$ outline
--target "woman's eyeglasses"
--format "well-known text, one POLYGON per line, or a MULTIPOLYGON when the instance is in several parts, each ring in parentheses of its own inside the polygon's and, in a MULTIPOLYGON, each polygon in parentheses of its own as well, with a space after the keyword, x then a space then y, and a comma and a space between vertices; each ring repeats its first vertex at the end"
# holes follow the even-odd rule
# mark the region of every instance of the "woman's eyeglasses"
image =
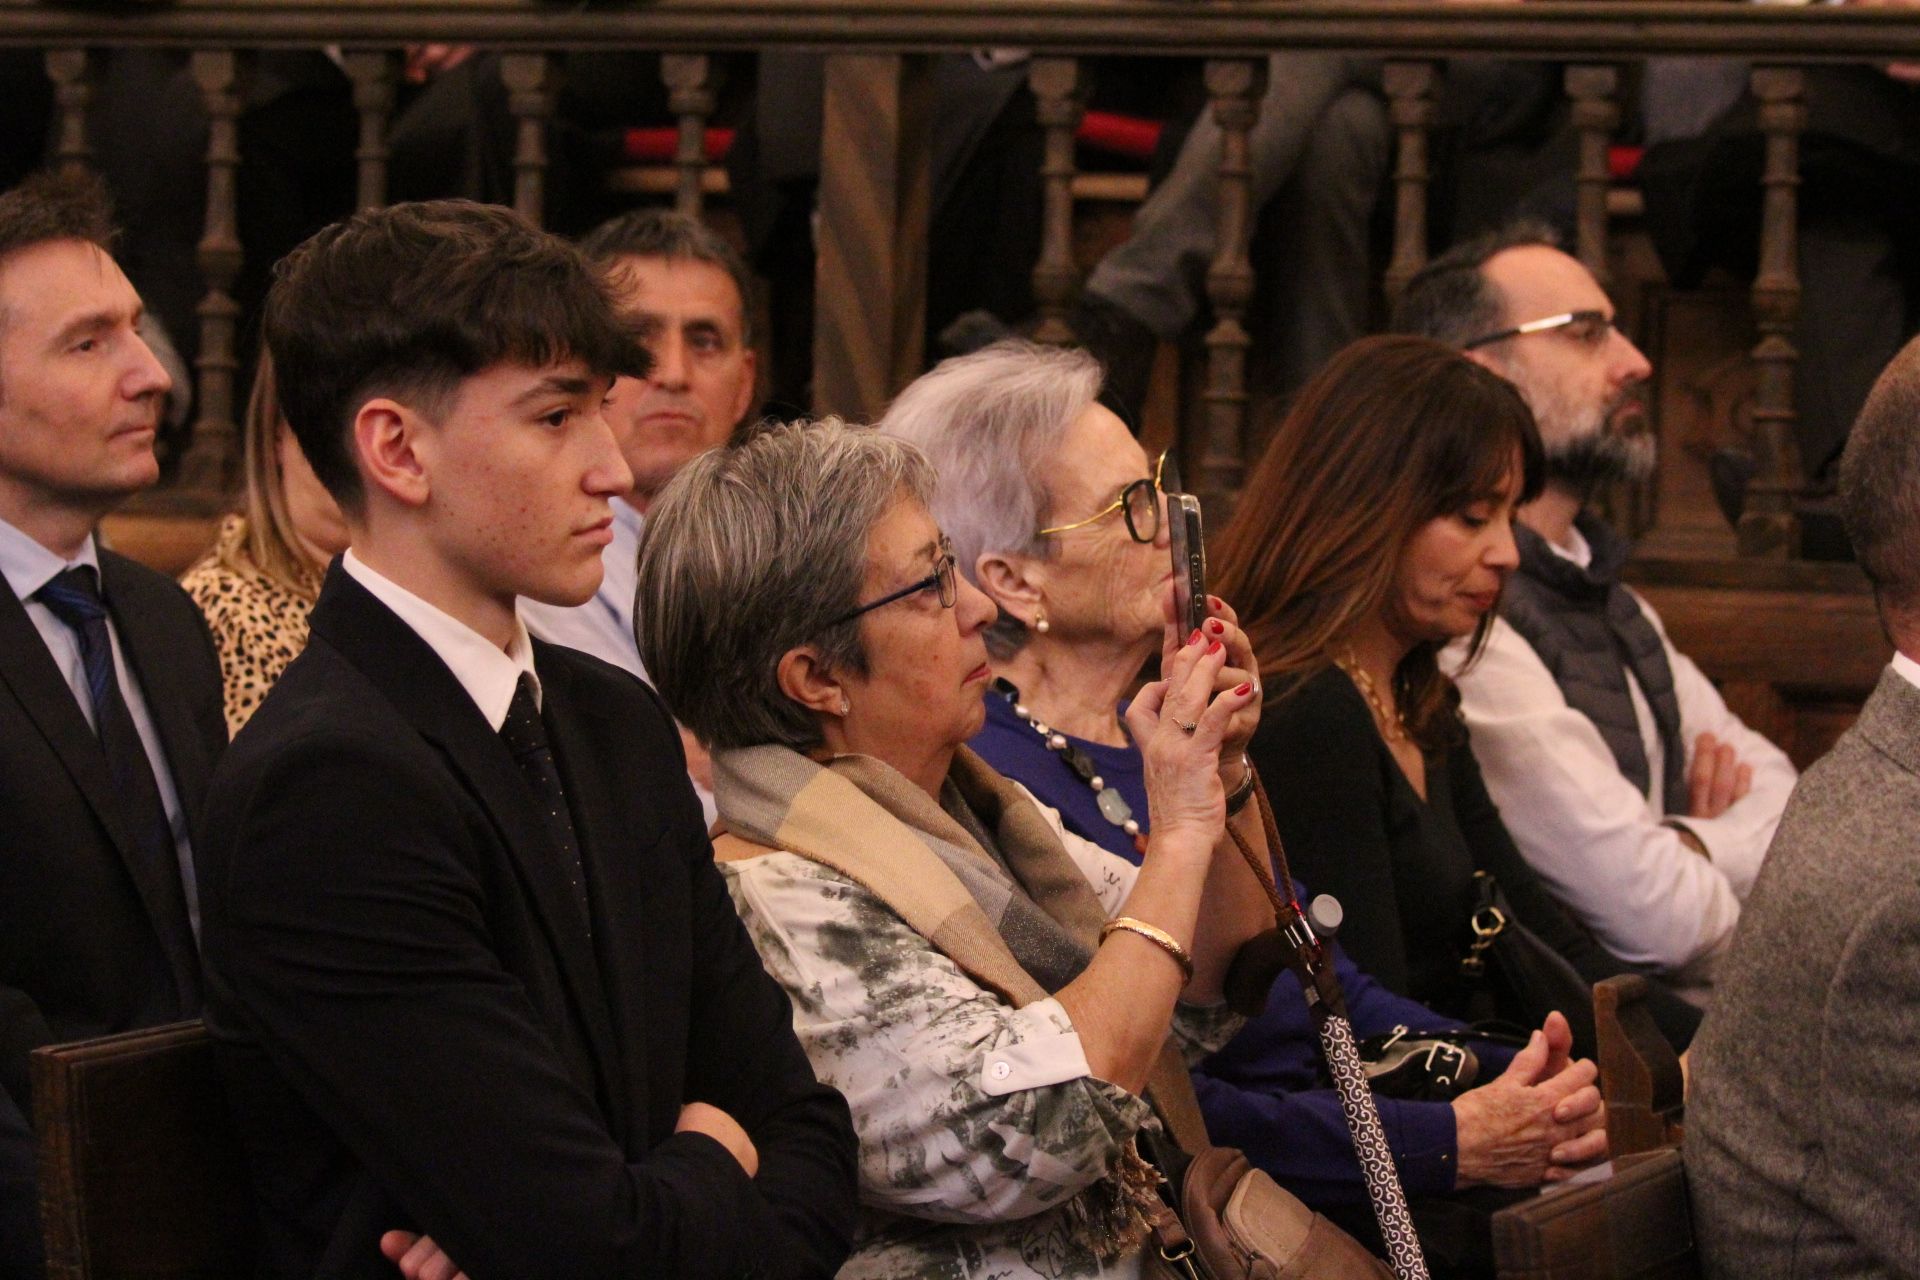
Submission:
POLYGON ((957 600, 956 563, 949 540, 942 536, 932 574, 881 598, 861 605, 827 623, 822 629, 840 625, 881 607, 929 589, 937 589, 939 601, 943 608, 952 608, 957 600))
POLYGON ((1150 543, 1155 542, 1160 529, 1163 505, 1161 498, 1169 483, 1177 485, 1177 473, 1171 482, 1164 481, 1169 463, 1169 453, 1163 453, 1156 463, 1153 477, 1134 481, 1127 485, 1113 503, 1085 519, 1068 524, 1038 530, 1038 536, 1049 536, 1088 526, 1106 518, 1116 511, 1121 511, 1130 537, 1137 542, 1150 543))
POLYGON ((1500 331, 1483 335, 1463 344, 1461 350, 1471 350, 1516 337, 1537 333, 1563 331, 1566 336, 1581 345, 1597 348, 1603 346, 1615 327, 1614 318, 1599 310, 1581 310, 1542 318, 1500 331))

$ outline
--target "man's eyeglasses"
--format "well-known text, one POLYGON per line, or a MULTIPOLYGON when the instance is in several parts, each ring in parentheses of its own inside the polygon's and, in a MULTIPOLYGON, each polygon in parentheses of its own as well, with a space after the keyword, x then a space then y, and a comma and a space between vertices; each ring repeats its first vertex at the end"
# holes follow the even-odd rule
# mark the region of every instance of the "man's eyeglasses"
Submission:
POLYGON ((1519 336, 1552 331, 1563 331, 1567 337, 1585 346, 1597 348, 1603 346, 1615 327, 1613 317, 1599 310, 1582 310, 1550 316, 1476 338, 1464 344, 1461 350, 1471 350, 1519 336))
POLYGON ((1156 540, 1160 527, 1163 504, 1160 498, 1169 484, 1178 485, 1177 471, 1170 482, 1165 479, 1171 453, 1163 453, 1156 463, 1153 477, 1132 481, 1123 489, 1119 498, 1093 515, 1072 523, 1039 530, 1037 536, 1049 536, 1088 526, 1106 518, 1116 511, 1121 511, 1129 534, 1136 542, 1151 543, 1156 540))
POLYGON ((952 608, 957 600, 956 563, 949 540, 942 536, 932 574, 881 598, 861 605, 827 623, 823 629, 840 625, 881 607, 929 589, 937 589, 939 601, 943 608, 952 608))

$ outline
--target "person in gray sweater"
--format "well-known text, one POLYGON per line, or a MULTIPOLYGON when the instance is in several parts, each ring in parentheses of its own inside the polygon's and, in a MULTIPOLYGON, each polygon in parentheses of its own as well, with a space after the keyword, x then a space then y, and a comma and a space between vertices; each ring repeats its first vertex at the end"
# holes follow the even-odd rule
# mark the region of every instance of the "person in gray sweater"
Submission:
POLYGON ((1883 372, 1857 421, 1840 465, 1840 495, 1847 529, 1874 589, 1882 624, 1897 651, 1855 724, 1804 777, 1789 803, 1720 974, 1715 1001, 1694 1044, 1685 1158, 1708 1279, 1776 1280, 1920 1276, 1920 973, 1920 715, 1920 341, 1906 346, 1883 372))

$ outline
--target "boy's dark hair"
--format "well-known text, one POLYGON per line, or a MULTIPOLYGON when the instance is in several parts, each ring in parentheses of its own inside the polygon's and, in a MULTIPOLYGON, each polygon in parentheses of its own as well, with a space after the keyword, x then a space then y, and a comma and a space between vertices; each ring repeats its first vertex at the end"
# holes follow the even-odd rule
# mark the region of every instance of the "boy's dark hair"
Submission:
POLYGON ((581 240, 579 247, 593 265, 604 270, 629 257, 701 261, 725 271, 734 282, 741 304, 742 342, 750 346, 753 341, 749 301, 752 296, 752 277, 743 259, 729 242, 698 220, 668 209, 653 208, 624 213, 598 226, 581 240))
POLYGON ((110 254, 114 237, 110 200, 103 182, 94 174, 81 170, 47 171, 34 174, 0 196, 0 260, 20 250, 51 241, 74 240, 88 242, 110 254))
POLYGON ((1430 261, 1409 280, 1395 308, 1391 326, 1392 332, 1430 338, 1457 349, 1503 326, 1504 301, 1481 271, 1488 259, 1509 249, 1531 246, 1562 248, 1561 238, 1549 224, 1534 220, 1519 220, 1461 242, 1430 261))
POLYGON ((462 380, 507 362, 536 369, 576 359, 597 375, 645 376, 651 363, 633 326, 619 317, 605 284, 574 247, 504 208, 463 201, 434 201, 361 212, 316 233, 277 266, 263 325, 276 370, 282 409, 316 476, 345 509, 359 510, 364 497, 350 439, 351 422, 367 399, 387 395, 430 417, 437 417, 462 380))

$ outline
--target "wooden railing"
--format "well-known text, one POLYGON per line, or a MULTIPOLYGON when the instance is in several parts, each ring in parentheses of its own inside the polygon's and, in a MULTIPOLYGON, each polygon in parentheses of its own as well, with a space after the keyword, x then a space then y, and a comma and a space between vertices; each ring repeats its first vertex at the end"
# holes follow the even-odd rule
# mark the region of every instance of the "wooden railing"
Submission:
POLYGON ((1206 285, 1212 312, 1203 427, 1186 452, 1202 493, 1230 499, 1246 471, 1250 199, 1244 148, 1259 109, 1268 50, 1315 48, 1381 54, 1398 149, 1390 293, 1425 262, 1429 135, 1441 59, 1464 53, 1562 60, 1580 145, 1576 253, 1604 278, 1609 254, 1607 144, 1619 120, 1619 63, 1661 53, 1750 58, 1767 153, 1760 269, 1751 292, 1758 328, 1753 444, 1762 465, 1738 533, 1744 554, 1791 557, 1797 544, 1793 503, 1802 486, 1793 434, 1796 183, 1806 64, 1920 58, 1920 15, 1879 7, 1637 2, 1442 3, 1437 0, 929 0, 655 0, 603 5, 481 0, 432 4, 406 0, 124 0, 116 5, 0 0, 0 44, 42 48, 57 97, 56 164, 89 163, 86 123, 99 48, 137 44, 185 50, 209 120, 206 221, 198 257, 207 292, 199 311, 196 418, 171 491, 175 504, 206 509, 222 501, 237 472, 235 286, 242 264, 234 207, 240 82, 252 49, 340 46, 360 121, 358 202, 375 207, 387 193, 388 133, 404 44, 466 41, 497 50, 517 129, 514 204, 532 219, 542 215, 559 51, 665 50, 662 72, 679 125, 676 205, 696 213, 704 201, 703 129, 715 106, 711 53, 795 46, 829 51, 819 212, 814 372, 817 409, 870 418, 923 364, 931 52, 1007 46, 1031 49, 1030 82, 1045 135, 1043 248, 1033 276, 1043 339, 1064 342, 1078 281, 1072 253, 1073 132, 1086 97, 1086 56, 1118 52, 1206 57, 1206 89, 1222 129, 1220 246, 1206 285))

